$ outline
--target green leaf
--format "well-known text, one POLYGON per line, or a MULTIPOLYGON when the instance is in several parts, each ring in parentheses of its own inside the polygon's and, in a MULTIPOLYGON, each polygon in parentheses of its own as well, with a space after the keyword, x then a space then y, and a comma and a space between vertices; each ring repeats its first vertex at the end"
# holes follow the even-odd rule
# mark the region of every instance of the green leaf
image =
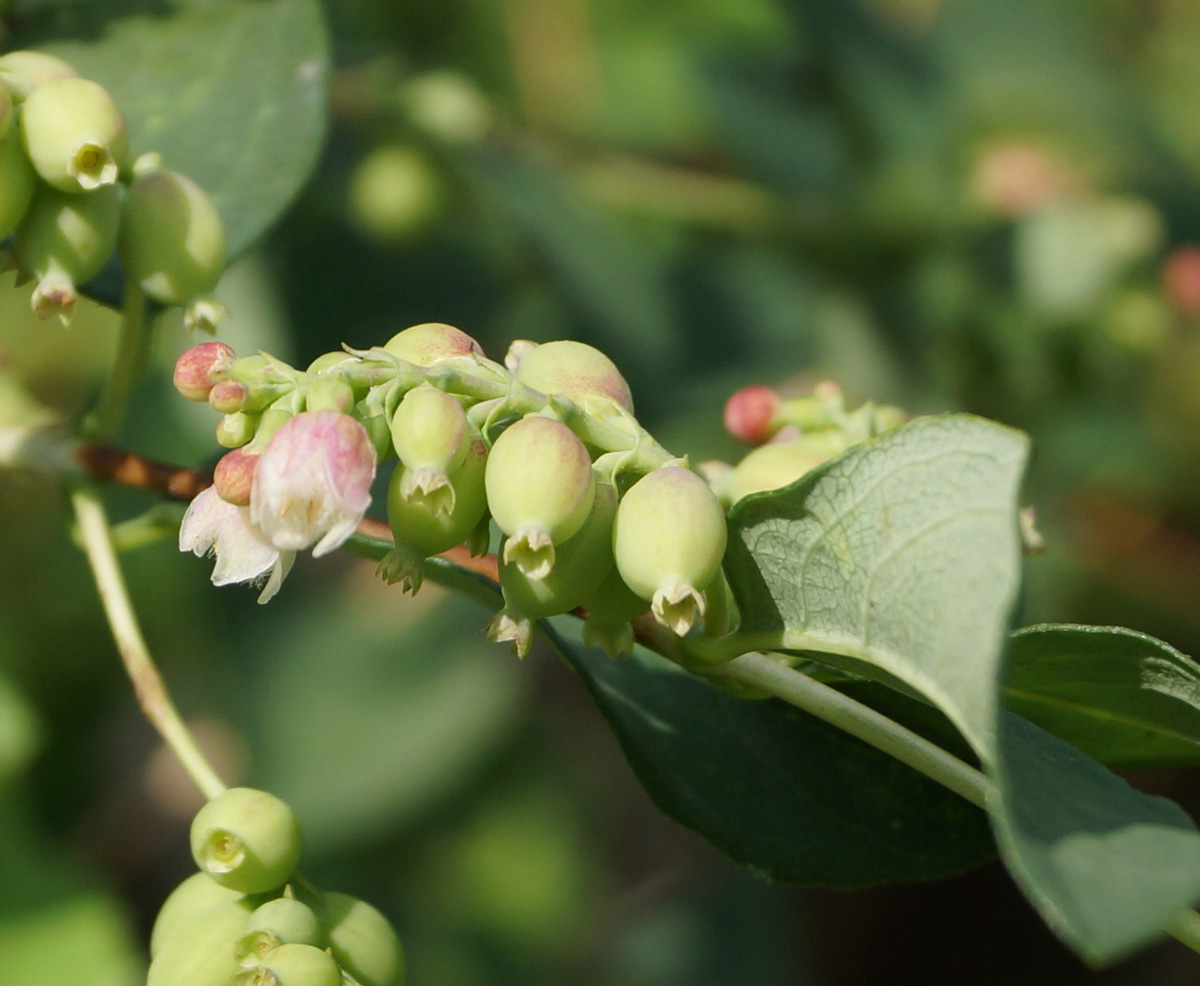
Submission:
POLYGON ((1154 637, 1124 628, 1044 624, 1016 631, 1011 640, 1004 698, 1006 707, 1106 764, 1122 766, 1185 765, 1200 763, 1200 664, 1154 637))
POLYGON ((774 880, 839 887, 940 878, 984 862, 995 854, 982 812, 888 756, 834 728, 781 702, 739 699, 639 646, 633 658, 615 661, 552 632, 551 640, 580 676, 609 723, 643 786, 665 814, 699 833, 738 862, 774 880))
POLYGON ((1050 927, 1092 964, 1101 965, 1116 961, 1151 940, 1200 894, 1200 835, 1188 816, 1170 800, 1145 795, 1072 746, 1012 714, 1004 715, 1001 730, 1002 755, 997 760, 998 799, 993 816, 996 835, 1009 869, 1050 927))
POLYGON ((746 647, 792 650, 893 683, 930 699, 962 732, 998 785, 989 808, 1006 863, 1024 891, 1058 934, 1092 963, 1106 964, 1151 939, 1200 894, 1200 835, 1182 812, 1159 799, 1140 794, 1081 752, 1021 721, 1005 716, 1000 704, 1003 652, 1020 573, 1016 498, 1026 455, 1025 437, 996 424, 963 415, 918 420, 851 450, 787 489, 745 499, 731 513, 731 541, 725 564, 743 619, 746 647))
POLYGON ((107 86, 127 119, 133 154, 160 151, 166 165, 191 177, 212 197, 226 224, 231 258, 244 251, 285 209, 311 171, 323 138, 329 66, 324 20, 318 0, 173 0, 158 5, 152 16, 138 0, 110 0, 106 3, 36 9, 8 47, 38 46, 71 62, 82 74, 107 86))

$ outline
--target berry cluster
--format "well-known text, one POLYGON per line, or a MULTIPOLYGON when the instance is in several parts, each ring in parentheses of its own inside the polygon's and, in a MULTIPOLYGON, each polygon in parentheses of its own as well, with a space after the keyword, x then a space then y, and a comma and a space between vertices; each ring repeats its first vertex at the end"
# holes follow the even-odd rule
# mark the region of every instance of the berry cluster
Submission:
POLYGON ((210 801, 196 814, 190 832, 191 851, 200 871, 184 880, 168 897, 155 920, 150 943, 149 986, 403 986, 405 965, 401 943, 385 917, 369 904, 344 894, 318 892, 295 874, 302 847, 297 820, 287 804, 265 791, 232 787, 210 801))
POLYGON ((533 621, 581 608, 589 613, 584 637, 615 655, 632 647, 630 621, 646 613, 683 636, 707 613, 710 592, 727 593, 720 572, 726 541, 725 506, 746 492, 783 485, 886 424, 887 411, 869 407, 849 416, 829 388, 803 400, 826 407, 802 434, 786 422, 757 421, 757 435, 781 439, 752 452, 738 468, 706 466, 707 480, 660 446, 637 422, 628 385, 610 359, 587 344, 514 342, 503 365, 487 359, 474 339, 448 324, 428 323, 407 328, 378 349, 325 353, 302 372, 266 355, 239 358, 219 341, 194 346, 176 365, 175 385, 183 395, 222 412, 217 441, 231 449, 216 466, 213 486, 194 499, 181 525, 180 549, 216 553, 215 584, 267 580, 260 602, 275 594, 297 551, 325 554, 347 541, 368 509, 377 464, 396 457, 386 503, 395 546, 379 567, 384 578, 414 592, 421 584, 424 560, 465 543, 477 554, 487 552, 493 522, 503 536, 498 573, 505 605, 486 628, 491 640, 512 641, 521 656, 529 650, 533 621))
POLYGON ((187 177, 164 168, 159 155, 152 153, 130 160, 125 120, 108 92, 100 84, 80 77, 70 65, 55 57, 35 51, 16 51, 0 56, 0 212, 0 240, 12 236, 10 262, 23 280, 37 279, 31 305, 39 318, 54 315, 69 324, 77 299, 77 286, 100 273, 116 249, 126 277, 138 284, 148 297, 167 305, 185 306, 188 327, 214 328, 220 308, 207 297, 224 268, 226 246, 223 222, 205 193, 187 177))

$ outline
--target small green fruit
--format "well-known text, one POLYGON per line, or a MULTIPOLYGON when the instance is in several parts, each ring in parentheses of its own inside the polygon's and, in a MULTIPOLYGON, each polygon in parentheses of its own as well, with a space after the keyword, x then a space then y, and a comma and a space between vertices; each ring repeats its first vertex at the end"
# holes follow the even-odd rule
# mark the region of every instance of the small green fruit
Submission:
POLYGON ((39 86, 62 79, 78 77, 76 70, 66 62, 54 56, 31 50, 16 50, 0 56, 0 80, 11 93, 14 102, 21 103, 39 86))
POLYGON ((705 600, 701 592, 715 579, 721 565, 727 537, 725 516, 719 501, 702 477, 679 466, 666 466, 650 472, 630 488, 619 505, 613 533, 614 557, 622 578, 637 595, 649 600, 656 620, 682 636, 705 611, 705 600))
POLYGON ((511 424, 494 442, 487 462, 486 485, 488 506, 497 524, 507 536, 502 560, 514 563, 530 579, 546 578, 555 563, 555 546, 563 543, 581 528, 591 509, 595 487, 590 458, 582 442, 564 423, 536 414, 511 424))
POLYGON ((21 270, 35 276, 39 282, 32 299, 33 310, 41 319, 57 313, 65 325, 69 323, 77 298, 75 286, 97 275, 113 251, 119 222, 120 192, 117 186, 106 186, 86 195, 70 195, 42 185, 36 190, 31 203, 15 232, 14 249, 21 270))
POLYGON ((150 957, 154 958, 164 945, 176 932, 190 924, 197 916, 218 904, 235 902, 243 899, 240 893, 215 883, 210 877, 203 873, 194 873, 178 885, 165 900, 157 915, 152 929, 149 946, 150 957))
POLYGON ((246 788, 231 788, 209 801, 196 815, 191 826, 190 841, 193 857, 200 869, 222 885, 246 894, 263 892, 279 887, 291 877, 301 856, 301 836, 295 815, 286 803, 267 792, 246 788))
POLYGON ((725 481, 724 488, 731 503, 753 493, 782 488, 797 480, 816 467, 849 447, 852 440, 841 431, 828 430, 803 435, 791 440, 765 444, 748 453, 735 467, 725 481))
POLYGON ((257 965, 234 976, 233 983, 237 986, 342 986, 343 980, 341 971, 333 956, 321 949, 308 944, 282 944, 270 951, 257 965))
POLYGON ((629 386, 614 363, 604 353, 584 343, 568 340, 560 340, 528 348, 520 354, 516 375, 522 383, 546 395, 563 394, 587 409, 588 398, 599 397, 610 399, 631 412, 634 408, 629 386))
POLYGON ((374 238, 385 243, 399 242, 427 230, 438 217, 444 198, 441 180, 431 161, 418 148, 401 145, 384 145, 373 150, 364 158, 352 177, 349 192, 350 213, 357 225, 374 238))
POLYGON ((243 932, 247 918, 254 908, 250 901, 242 899, 217 904, 199 913, 163 940, 149 967, 147 986, 228 986, 240 969, 233 952, 233 944, 243 932))
POLYGON ((249 967, 261 964, 264 958, 276 948, 283 944, 302 944, 320 947, 324 942, 324 935, 317 917, 312 908, 293 897, 285 896, 267 902, 259 906, 250 917, 246 931, 235 947, 235 954, 242 966, 249 967))
POLYGON ((632 653, 633 643, 633 633, 629 622, 645 614, 649 607, 647 601, 633 592, 623 580, 618 569, 614 565, 596 590, 581 604, 589 614, 582 627, 582 635, 585 645, 601 647, 609 657, 615 658, 624 653, 632 653))
POLYGON ((36 177, 19 141, 11 138, 0 140, 0 240, 13 233, 29 206, 32 199, 36 182, 36 177))
POLYGON ((118 246, 125 273, 139 283, 148 296, 165 304, 183 306, 212 291, 225 268, 226 240, 224 224, 215 206, 201 188, 185 176, 169 170, 157 170, 141 175, 129 188, 123 208, 118 246))
POLYGON ((430 509, 436 513, 451 513, 455 505, 455 492, 448 476, 462 464, 466 456, 469 443, 469 427, 465 412, 457 399, 433 386, 422 384, 405 394, 389 424, 393 446, 404 468, 400 494, 409 499, 428 498, 430 509))
POLYGON ((395 335, 385 344, 384 349, 393 355, 415 365, 428 367, 441 360, 467 356, 483 356, 483 350, 471 336, 452 326, 442 323, 424 323, 410 327, 395 335))
POLYGON ((364 986, 403 986, 405 975, 404 953, 400 940, 384 915, 367 903, 345 894, 329 893, 324 895, 325 909, 325 926, 332 953, 338 964, 364 986))
POLYGON ((36 172, 48 184, 61 191, 71 193, 87 192, 116 183, 128 155, 125 121, 108 92, 96 82, 69 76, 37 86, 26 98, 20 120, 23 143, 36 172))

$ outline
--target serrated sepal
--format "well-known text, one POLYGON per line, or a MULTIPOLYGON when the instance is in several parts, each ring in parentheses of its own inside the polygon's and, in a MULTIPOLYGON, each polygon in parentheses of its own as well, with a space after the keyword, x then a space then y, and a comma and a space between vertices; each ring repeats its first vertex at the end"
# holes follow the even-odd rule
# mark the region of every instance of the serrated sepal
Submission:
POLYGON ((524 528, 517 531, 505 540, 502 557, 503 563, 515 565, 528 579, 541 580, 547 577, 553 569, 555 558, 555 547, 548 533, 544 530, 533 528, 524 528))
POLYGON ((705 595, 690 585, 676 583, 661 587, 655 592, 651 601, 651 611, 657 621, 681 637, 686 635, 699 618, 703 616, 706 610, 705 595))
POLYGON ((532 624, 530 620, 505 608, 495 615, 485 628, 485 633, 488 640, 494 643, 512 642, 517 655, 522 659, 528 655, 532 641, 532 624))

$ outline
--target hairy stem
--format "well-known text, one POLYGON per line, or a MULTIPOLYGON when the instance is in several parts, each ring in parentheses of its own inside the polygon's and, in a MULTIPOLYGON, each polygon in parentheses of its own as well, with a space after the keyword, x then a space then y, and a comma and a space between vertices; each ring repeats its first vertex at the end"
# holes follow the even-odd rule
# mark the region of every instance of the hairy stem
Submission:
POLYGON ((140 707, 204 795, 211 799, 225 790, 225 785, 199 749, 176 709, 144 640, 111 539, 109 520, 96 490, 79 484, 70 490, 70 499, 77 523, 79 537, 93 574, 105 614, 123 663, 132 682, 140 707))
POLYGON ((151 333, 146 318, 146 302, 142 290, 134 279, 128 277, 125 283, 121 324, 117 351, 113 367, 95 407, 85 421, 81 430, 84 437, 96 439, 111 438, 119 429, 128 399, 133 389, 144 373, 148 359, 151 333))

